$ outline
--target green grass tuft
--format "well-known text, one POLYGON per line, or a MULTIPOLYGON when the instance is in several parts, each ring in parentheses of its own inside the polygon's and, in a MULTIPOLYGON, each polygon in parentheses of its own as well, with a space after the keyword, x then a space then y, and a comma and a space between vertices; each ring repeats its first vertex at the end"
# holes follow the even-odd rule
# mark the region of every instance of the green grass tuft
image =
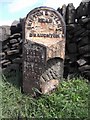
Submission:
POLYGON ((28 95, 22 94, 20 88, 19 89, 15 83, 13 84, 9 81, 6 80, 8 79, 4 76, 3 75, 3 79, 2 96, 2 118, 17 118, 18 116, 24 118, 24 117, 31 118, 68 118, 87 118, 88 116, 88 99, 90 91, 89 90, 89 83, 85 80, 82 78, 73 79, 65 81, 65 80, 61 82, 59 86, 56 91, 49 95, 43 95, 37 99, 32 98, 30 95, 28 95))

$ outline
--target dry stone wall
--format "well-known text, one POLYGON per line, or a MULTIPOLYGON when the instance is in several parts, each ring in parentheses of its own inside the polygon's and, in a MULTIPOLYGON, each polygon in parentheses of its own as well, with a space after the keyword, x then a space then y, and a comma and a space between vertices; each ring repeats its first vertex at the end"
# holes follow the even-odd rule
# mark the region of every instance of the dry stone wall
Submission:
POLYGON ((22 26, 21 28, 20 23, 14 22, 15 24, 13 25, 12 23, 12 26, 1 26, 0 28, 0 32, 1 38, 0 43, 2 46, 0 52, 0 60, 1 58, 0 63, 2 68, 2 72, 4 73, 8 72, 15 71, 15 72, 20 69, 21 71, 22 57, 22 26))
POLYGON ((67 8, 64 4, 63 12, 61 7, 61 10, 60 8, 56 9, 63 15, 67 26, 66 27, 66 50, 65 65, 65 69, 64 76, 71 75, 69 76, 76 75, 81 75, 79 74, 86 76, 84 77, 88 77, 90 80, 90 60, 89 62, 90 54, 90 2, 81 2, 79 6, 75 9, 75 8, 72 3, 68 4, 67 8))
MULTIPOLYGON (((81 74, 90 79, 90 60, 89 62, 90 54, 90 2, 81 2, 79 6, 75 9, 75 8, 72 3, 68 4, 68 6, 64 5, 63 4, 62 8, 58 8, 57 10, 63 17, 66 23, 66 44, 65 57, 64 72, 64 76, 66 79, 68 75, 70 76, 79 75, 81 74)), ((14 65, 14 69, 17 65, 21 71, 22 63, 22 42, 23 44, 22 35, 22 31, 23 33, 22 26, 22 22, 23 20, 18 21, 20 22, 14 21, 15 22, 11 25, 13 26, 1 26, 0 29, 0 60, 1 58, 0 62, 2 66, 3 70, 4 70, 11 67, 11 69, 14 65)))

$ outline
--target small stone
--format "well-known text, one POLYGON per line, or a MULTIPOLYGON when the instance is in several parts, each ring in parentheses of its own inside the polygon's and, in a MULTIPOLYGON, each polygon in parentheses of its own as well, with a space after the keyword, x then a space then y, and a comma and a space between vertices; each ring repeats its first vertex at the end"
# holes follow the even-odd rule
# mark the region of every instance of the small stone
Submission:
POLYGON ((41 85, 41 90, 42 94, 50 93, 52 91, 59 85, 59 80, 53 79, 46 82, 43 82, 41 85))

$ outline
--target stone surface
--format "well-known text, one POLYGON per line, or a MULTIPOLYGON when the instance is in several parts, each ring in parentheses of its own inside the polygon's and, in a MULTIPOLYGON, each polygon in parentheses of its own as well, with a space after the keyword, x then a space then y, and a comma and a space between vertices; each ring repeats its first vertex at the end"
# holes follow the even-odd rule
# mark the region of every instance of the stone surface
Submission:
POLYGON ((45 81, 55 78, 59 78, 58 79, 63 75, 63 66, 60 65, 60 62, 61 62, 62 65, 64 63, 60 61, 58 62, 55 60, 54 65, 50 62, 51 65, 49 69, 48 64, 48 60, 55 58, 59 58, 63 60, 64 60, 65 56, 65 24, 63 19, 61 15, 56 11, 51 8, 45 7, 41 7, 33 10, 27 15, 25 22, 25 34, 23 50, 23 88, 24 92, 31 93, 29 94, 34 94, 34 91, 31 89, 35 88, 40 89, 40 78, 45 81), (62 71, 61 69, 62 66, 62 71))

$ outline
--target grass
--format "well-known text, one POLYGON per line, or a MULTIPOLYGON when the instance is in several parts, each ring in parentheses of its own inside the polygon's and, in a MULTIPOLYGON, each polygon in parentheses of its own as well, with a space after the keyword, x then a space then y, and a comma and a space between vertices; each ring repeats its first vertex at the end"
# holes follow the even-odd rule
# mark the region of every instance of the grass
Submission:
POLYGON ((74 78, 66 81, 64 80, 62 81, 56 91, 49 95, 43 95, 37 99, 33 98, 29 95, 22 94, 21 91, 20 87, 16 84, 18 83, 17 81, 19 80, 14 80, 14 78, 15 76, 8 80, 7 81, 7 77, 3 76, 2 78, 3 83, 2 90, 2 118, 16 118, 20 117, 25 118, 25 117, 30 118, 82 118, 80 119, 86 118, 84 119, 88 118, 88 110, 89 104, 88 106, 89 99, 88 99, 90 91, 89 92, 89 88, 90 84, 85 79, 81 78, 74 78))

